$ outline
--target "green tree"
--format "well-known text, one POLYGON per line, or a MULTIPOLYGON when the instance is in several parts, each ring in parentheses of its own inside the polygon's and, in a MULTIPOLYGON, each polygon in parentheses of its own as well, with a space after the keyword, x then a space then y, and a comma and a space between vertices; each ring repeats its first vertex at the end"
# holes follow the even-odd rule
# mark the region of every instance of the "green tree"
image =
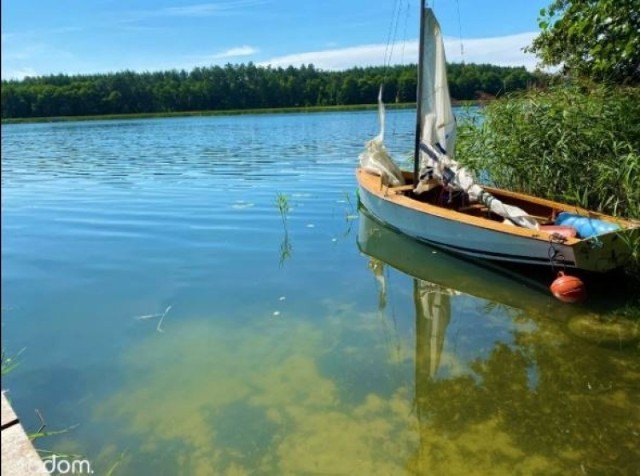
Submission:
POLYGON ((539 23, 541 33, 527 50, 536 54, 541 60, 543 66, 562 66, 567 73, 600 81, 608 81, 620 84, 640 84, 640 0, 554 0, 548 8, 540 11, 539 23))
MULTIPOLYGON (((137 73, 130 71, 104 74, 71 76, 63 75, 48 76, 2 81, 2 118, 16 118, 95 115, 266 108, 306 107, 330 105, 374 104, 380 84, 384 84, 384 102, 415 102, 417 71, 416 65, 400 65, 386 68, 380 67, 353 68, 345 71, 320 71, 311 64, 284 68, 261 67, 250 63, 246 64, 194 68, 191 72, 174 70, 170 71, 137 73)), ((497 96, 506 86, 510 92, 541 81, 523 68, 507 68, 489 65, 451 64, 449 70, 452 97, 463 100, 473 99, 487 93, 497 96)))

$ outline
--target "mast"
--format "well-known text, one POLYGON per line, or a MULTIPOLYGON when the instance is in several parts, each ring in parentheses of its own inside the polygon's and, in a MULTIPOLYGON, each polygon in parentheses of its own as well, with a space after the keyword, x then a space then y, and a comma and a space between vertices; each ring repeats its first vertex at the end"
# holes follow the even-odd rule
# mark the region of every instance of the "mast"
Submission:
POLYGON ((417 83, 416 114, 416 126, 414 152, 414 174, 413 183, 414 187, 418 185, 419 179, 420 164, 419 161, 419 149, 421 136, 422 120, 422 103, 423 81, 423 67, 424 45, 424 38, 425 20, 424 11, 426 7, 426 0, 421 0, 420 13, 419 51, 417 83))

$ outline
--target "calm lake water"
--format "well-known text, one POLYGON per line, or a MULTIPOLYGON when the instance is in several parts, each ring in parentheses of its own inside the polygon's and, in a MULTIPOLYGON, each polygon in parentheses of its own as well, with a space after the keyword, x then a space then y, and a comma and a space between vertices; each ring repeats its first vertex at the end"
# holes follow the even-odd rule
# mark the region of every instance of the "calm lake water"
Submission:
MULTIPOLYGON (((134 475, 320 474, 327 475, 465 474, 637 474, 640 463, 640 361, 637 344, 595 335, 586 324, 613 305, 597 296, 582 306, 562 305, 549 296, 546 283, 467 262, 417 244, 382 227, 358 211, 354 170, 363 143, 377 133, 376 112, 358 112, 2 125, 2 348, 21 363, 2 382, 28 431, 42 426, 35 409, 43 415, 47 430, 66 432, 36 440, 36 447, 90 460, 95 474, 134 475), (288 210, 283 218, 276 202, 279 196, 288 210)), ((411 152, 414 112, 388 111, 387 140, 391 151, 411 152)))

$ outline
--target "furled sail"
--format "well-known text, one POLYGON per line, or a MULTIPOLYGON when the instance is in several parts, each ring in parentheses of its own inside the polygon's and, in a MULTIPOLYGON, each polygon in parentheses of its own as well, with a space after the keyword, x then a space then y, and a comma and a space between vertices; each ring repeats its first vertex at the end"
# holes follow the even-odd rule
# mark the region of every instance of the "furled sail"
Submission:
POLYGON ((420 63, 421 71, 419 77, 422 83, 420 102, 421 120, 421 140, 426 143, 437 145, 448 153, 450 158, 454 158, 455 135, 456 129, 455 118, 451 104, 447 78, 445 51, 440 27, 431 9, 427 7, 424 11, 424 20, 422 44, 423 59, 420 63))
POLYGON ((418 154, 419 166, 419 181, 414 191, 416 195, 428 190, 436 180, 452 189, 467 193, 471 201, 481 201, 493 212, 522 227, 537 229, 538 225, 536 220, 517 207, 504 204, 476 184, 471 174, 454 160, 455 136, 456 126, 448 88, 444 45, 440 27, 431 9, 426 7, 423 12, 423 55, 419 77, 422 83, 419 109, 420 113, 420 141, 418 154))
POLYGON ((366 143, 364 151, 360 154, 359 159, 361 167, 368 172, 381 176, 385 184, 393 186, 404 185, 404 178, 400 169, 390 156, 384 144, 385 120, 385 109, 382 100, 382 95, 383 87, 381 86, 379 91, 378 100, 378 112, 380 127, 380 131, 378 135, 366 143))

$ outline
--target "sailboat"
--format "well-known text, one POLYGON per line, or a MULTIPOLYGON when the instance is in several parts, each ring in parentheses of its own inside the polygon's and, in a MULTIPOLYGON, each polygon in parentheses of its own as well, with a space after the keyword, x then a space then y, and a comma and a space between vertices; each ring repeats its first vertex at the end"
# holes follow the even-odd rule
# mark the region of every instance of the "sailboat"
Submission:
POLYGON ((413 171, 403 171, 394 163, 384 144, 384 109, 381 92, 378 99, 381 130, 380 134, 367 143, 356 172, 359 204, 379 221, 413 238, 455 253, 488 260, 536 265, 566 270, 574 269, 592 272, 605 272, 623 266, 632 256, 630 241, 640 238, 640 223, 606 215, 574 206, 516 192, 480 186, 466 169, 458 164, 454 157, 456 125, 448 89, 444 45, 440 27, 433 12, 421 0, 420 49, 418 71, 417 113, 413 171))

